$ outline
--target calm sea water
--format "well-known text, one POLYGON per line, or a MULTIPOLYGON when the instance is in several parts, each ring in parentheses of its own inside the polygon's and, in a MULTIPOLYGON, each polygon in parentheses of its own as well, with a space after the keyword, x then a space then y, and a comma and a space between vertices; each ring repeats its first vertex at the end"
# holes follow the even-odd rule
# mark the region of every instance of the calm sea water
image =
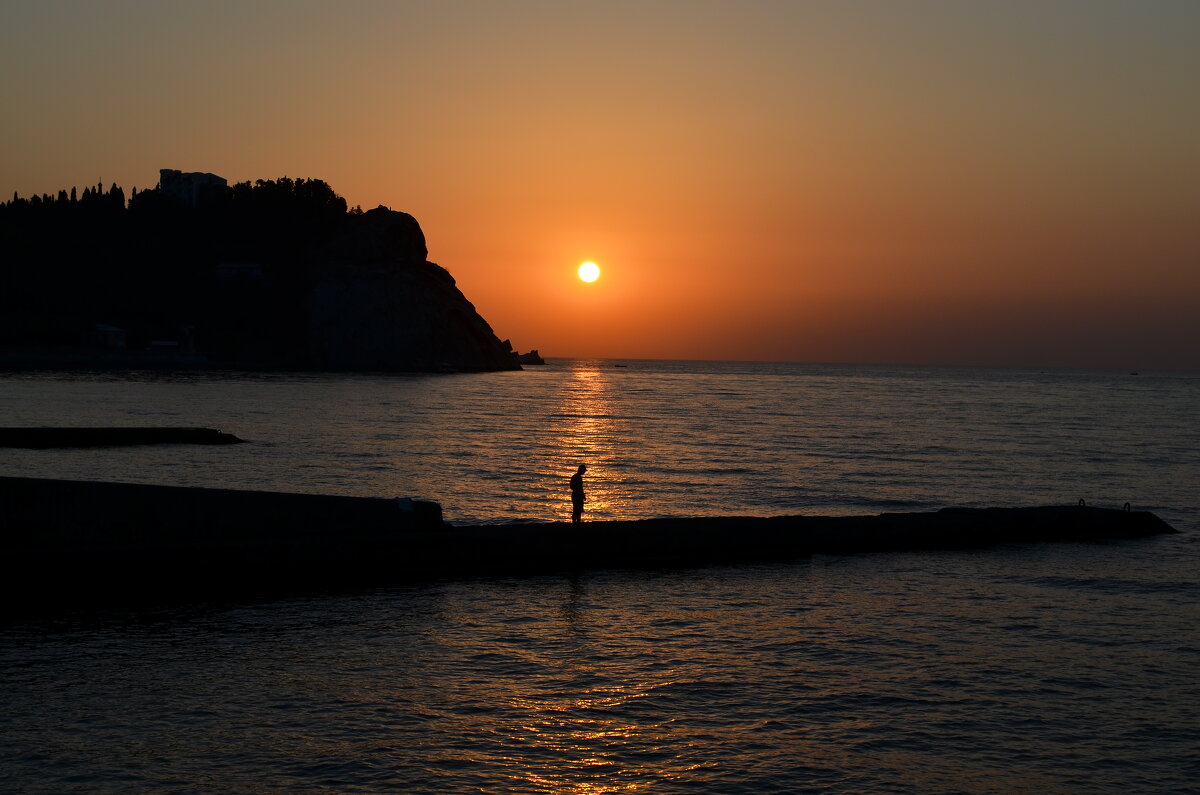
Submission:
POLYGON ((87 613, 0 626, 0 791, 27 792, 1063 792, 1195 792, 1200 765, 1200 374, 860 367, 711 363, 557 361, 522 373, 427 377, 247 375, 7 375, 0 378, 1 425, 195 425, 221 428, 250 440, 236 447, 0 452, 0 474, 432 498, 457 522, 561 519, 570 511, 565 480, 579 461, 589 464, 589 515, 595 518, 709 514, 866 513, 957 505, 1095 504, 1153 509, 1183 533, 1135 542, 1011 546, 982 551, 819 557, 778 565, 453 582, 245 604, 206 604, 147 613, 87 613))
POLYGON ((678 515, 878 512, 958 505, 1018 505, 1078 502, 1150 509, 1183 523, 1200 521, 1200 374, 817 366, 778 364, 562 360, 521 372, 453 376, 165 375, 149 373, 141 377, 33 374, 0 376, 0 416, 7 425, 175 425, 216 427, 249 441, 234 447, 156 447, 77 451, 3 451, 0 474, 378 496, 414 496, 440 501, 449 520, 461 523, 568 518, 567 478, 581 461, 588 464, 588 516, 599 519, 678 515))

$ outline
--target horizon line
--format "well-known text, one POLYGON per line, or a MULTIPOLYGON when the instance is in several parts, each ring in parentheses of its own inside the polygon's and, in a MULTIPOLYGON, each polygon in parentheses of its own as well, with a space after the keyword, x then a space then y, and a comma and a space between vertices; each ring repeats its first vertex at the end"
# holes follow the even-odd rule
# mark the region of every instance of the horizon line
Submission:
MULTIPOLYGON (((1200 373, 1200 367, 1121 367, 1110 365, 1051 365, 951 363, 816 361, 760 359, 719 359, 609 356, 575 356, 542 354, 544 360, 575 361, 681 362, 719 364, 761 364, 839 367, 879 367, 912 368, 1040 370, 1076 370, 1109 371, 1133 374, 1144 372, 1200 373)), ((529 365, 535 368, 541 365, 529 365)))

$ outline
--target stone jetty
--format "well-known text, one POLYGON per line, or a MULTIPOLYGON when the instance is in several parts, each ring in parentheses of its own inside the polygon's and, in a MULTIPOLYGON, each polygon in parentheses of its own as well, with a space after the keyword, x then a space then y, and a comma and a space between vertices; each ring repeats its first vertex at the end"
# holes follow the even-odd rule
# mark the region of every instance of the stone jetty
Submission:
POLYGON ((8 607, 83 604, 99 600, 138 601, 177 598, 218 598, 364 587, 443 578, 528 575, 613 568, 659 569, 798 559, 808 555, 907 550, 978 548, 1011 543, 1128 539, 1177 532, 1152 513, 1077 505, 1011 508, 948 508, 937 511, 856 516, 705 517, 588 522, 453 526, 443 523, 440 505, 426 501, 0 477, 0 512, 4 517, 4 558, 11 566, 5 582, 8 607))

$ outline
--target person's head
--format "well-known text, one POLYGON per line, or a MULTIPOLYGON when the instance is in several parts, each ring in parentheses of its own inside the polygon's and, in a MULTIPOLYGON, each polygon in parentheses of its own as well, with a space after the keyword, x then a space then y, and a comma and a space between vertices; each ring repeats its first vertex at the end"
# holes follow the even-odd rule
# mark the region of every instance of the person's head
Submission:
POLYGON ((586 465, 582 464, 580 464, 577 471, 580 474, 586 473, 587 469, 586 465))

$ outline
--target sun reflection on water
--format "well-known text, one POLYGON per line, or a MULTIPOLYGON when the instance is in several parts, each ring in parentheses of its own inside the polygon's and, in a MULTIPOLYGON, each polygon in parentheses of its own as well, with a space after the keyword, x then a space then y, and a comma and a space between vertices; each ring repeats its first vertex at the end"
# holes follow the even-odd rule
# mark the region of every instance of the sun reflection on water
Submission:
POLYGON ((649 696, 648 689, 632 685, 603 686, 583 695, 539 698, 515 697, 508 703, 511 710, 535 718, 521 725, 518 735, 528 754, 512 766, 527 784, 550 791, 587 794, 644 789, 662 776, 647 771, 644 757, 656 752, 666 754, 666 736, 645 736, 656 727, 641 725, 631 719, 618 716, 633 701, 649 696), (529 763, 540 759, 557 759, 561 762, 554 770, 529 763), (640 748, 641 764, 631 763, 626 758, 634 747, 640 748))
MULTIPOLYGON (((619 497, 616 473, 618 462, 617 448, 620 435, 610 379, 598 361, 579 361, 574 364, 571 375, 560 387, 559 400, 555 418, 560 422, 552 442, 551 471, 542 473, 552 490, 565 492, 567 479, 579 464, 586 464, 588 468, 585 484, 587 498, 583 519, 611 518, 626 502, 619 497)), ((568 519, 570 506, 564 498, 556 512, 561 518, 568 519)))
POLYGON ((624 616, 617 623, 627 630, 644 622, 639 612, 617 602, 599 600, 581 579, 575 577, 546 591, 540 621, 520 624, 523 632, 496 649, 496 660, 514 662, 509 675, 479 679, 464 693, 472 704, 495 704, 486 716, 472 708, 470 719, 488 738, 507 738, 501 748, 487 742, 477 749, 476 762, 507 781, 505 791, 590 794, 617 792, 654 792, 676 781, 702 782, 711 778, 717 766, 686 737, 665 706, 697 684, 688 677, 681 677, 669 666, 661 671, 632 673, 620 662, 628 651, 623 631, 614 634, 608 618, 597 624, 597 612, 607 616, 614 609, 624 616))

